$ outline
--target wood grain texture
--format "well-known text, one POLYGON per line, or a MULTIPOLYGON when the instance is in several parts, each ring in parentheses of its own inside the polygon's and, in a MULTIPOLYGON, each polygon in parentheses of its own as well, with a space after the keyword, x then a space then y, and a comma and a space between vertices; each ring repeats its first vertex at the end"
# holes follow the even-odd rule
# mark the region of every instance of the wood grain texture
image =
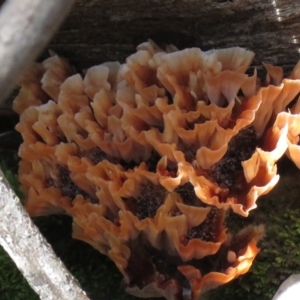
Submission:
POLYGON ((300 40, 300 2, 293 0, 235 0, 231 1, 217 0, 129 0, 125 1, 117 0, 78 0, 76 4, 61 29, 56 35, 48 47, 70 59, 72 63, 80 69, 106 61, 117 60, 123 62, 127 56, 134 52, 137 45, 150 38, 162 46, 172 43, 181 49, 196 46, 204 50, 223 47, 240 46, 253 50, 256 54, 253 66, 258 66, 261 71, 261 61, 275 64, 283 67, 285 71, 289 71, 299 58, 300 40))
POLYGON ((0 17, 0 106, 4 102, 6 97, 11 91, 15 84, 17 78, 36 58, 44 48, 52 37, 55 31, 56 31, 73 4, 74 0, 59 0, 54 1, 40 0, 25 0, 21 1, 15 0, 5 1, 1 8, 0 17), (55 18, 56 22, 51 21, 55 18))

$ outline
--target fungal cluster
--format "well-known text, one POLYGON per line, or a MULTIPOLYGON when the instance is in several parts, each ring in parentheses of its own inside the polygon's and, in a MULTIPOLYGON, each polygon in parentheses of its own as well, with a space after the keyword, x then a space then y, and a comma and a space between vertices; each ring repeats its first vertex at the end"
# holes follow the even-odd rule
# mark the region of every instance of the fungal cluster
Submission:
POLYGON ((300 125, 300 64, 296 65, 290 76, 284 79, 281 68, 266 64, 267 78, 261 81, 254 70, 253 76, 245 74, 254 56, 253 52, 237 47, 204 52, 196 47, 180 51, 171 45, 164 51, 151 41, 138 45, 137 52, 127 58, 126 63, 110 62, 92 67, 83 74, 76 74, 68 61, 55 55, 29 69, 20 81, 20 91, 14 102, 14 110, 20 114, 20 121, 16 128, 22 135, 24 141, 19 150, 20 158, 19 178, 26 197, 25 207, 31 216, 64 213, 73 217, 73 236, 88 243, 112 259, 124 277, 122 284, 129 293, 142 297, 164 297, 169 300, 197 300, 202 294, 247 272, 258 252, 257 243, 263 234, 263 226, 249 226, 236 233, 227 228, 225 221, 230 211, 245 217, 255 208, 258 197, 269 192, 279 180, 275 162, 285 153, 300 167, 299 143, 300 125))

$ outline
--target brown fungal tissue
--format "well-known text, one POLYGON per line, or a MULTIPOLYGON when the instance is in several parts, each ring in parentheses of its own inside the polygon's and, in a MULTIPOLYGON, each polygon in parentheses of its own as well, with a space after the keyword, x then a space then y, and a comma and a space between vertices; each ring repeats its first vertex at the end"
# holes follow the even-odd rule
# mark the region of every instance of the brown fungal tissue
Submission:
POLYGON ((138 45, 137 52, 127 58, 126 63, 108 62, 88 69, 83 76, 76 74, 68 62, 54 54, 41 64, 34 65, 20 80, 21 89, 14 102, 14 110, 20 114, 20 121, 17 127, 24 139, 19 151, 20 161, 19 177, 26 199, 26 209, 32 217, 54 213, 66 213, 73 218, 73 237, 87 242, 113 260, 124 277, 123 285, 130 294, 143 297, 164 297, 168 299, 196 300, 206 291, 226 283, 247 272, 259 250, 256 244, 263 234, 263 226, 250 226, 235 234, 224 224, 230 210, 245 217, 255 208, 258 197, 269 192, 279 180, 275 162, 286 153, 300 168, 300 135, 299 64, 286 79, 281 69, 265 63, 267 74, 265 81, 258 78, 256 71, 250 76, 245 74, 254 56, 253 52, 237 47, 204 52, 197 48, 179 50, 172 45, 165 51, 151 41, 138 45))

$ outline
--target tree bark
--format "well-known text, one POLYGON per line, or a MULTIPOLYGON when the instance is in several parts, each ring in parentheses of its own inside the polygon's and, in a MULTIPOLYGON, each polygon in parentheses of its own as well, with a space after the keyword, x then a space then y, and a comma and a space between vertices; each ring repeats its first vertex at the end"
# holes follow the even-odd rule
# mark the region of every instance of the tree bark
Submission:
POLYGON ((300 4, 294 0, 234 0, 230 1, 218 0, 143 0, 129 0, 125 1, 117 0, 78 0, 63 26, 53 39, 48 47, 58 53, 67 57, 80 69, 104 62, 118 60, 123 63, 124 59, 134 52, 137 45, 151 38, 161 46, 173 44, 181 49, 188 47, 199 47, 204 50, 215 48, 238 46, 245 47, 255 52, 256 56, 253 63, 261 71, 262 61, 282 66, 286 72, 290 71, 299 59, 300 45, 300 4))

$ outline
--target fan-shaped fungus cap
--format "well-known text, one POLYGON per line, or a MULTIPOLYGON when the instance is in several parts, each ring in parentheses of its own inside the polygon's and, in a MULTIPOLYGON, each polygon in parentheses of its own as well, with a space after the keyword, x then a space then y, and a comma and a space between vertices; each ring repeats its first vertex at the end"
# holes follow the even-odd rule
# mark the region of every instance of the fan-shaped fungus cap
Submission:
POLYGON ((300 103, 297 97, 300 91, 299 68, 298 64, 288 79, 284 79, 280 68, 265 64, 268 74, 262 88, 255 69, 252 77, 245 74, 254 56, 253 52, 237 47, 204 52, 197 48, 178 50, 172 45, 165 51, 150 41, 138 46, 137 52, 127 58, 126 63, 110 62, 89 68, 83 76, 75 74, 67 61, 55 55, 29 70, 22 79, 20 92, 14 103, 14 108, 20 115, 20 121, 16 128, 21 132, 24 141, 19 150, 20 162, 19 177, 26 199, 26 208, 32 216, 54 213, 68 213, 73 219, 73 236, 87 242, 114 261, 124 277, 123 283, 127 291, 136 296, 195 300, 206 291, 225 283, 248 271, 259 250, 256 245, 263 232, 262 227, 251 226, 232 236, 231 229, 225 226, 228 210, 246 217, 256 206, 257 198, 271 190, 278 181, 276 162, 285 152, 299 166, 299 119, 300 103), (217 262, 213 267, 211 261, 217 262))

